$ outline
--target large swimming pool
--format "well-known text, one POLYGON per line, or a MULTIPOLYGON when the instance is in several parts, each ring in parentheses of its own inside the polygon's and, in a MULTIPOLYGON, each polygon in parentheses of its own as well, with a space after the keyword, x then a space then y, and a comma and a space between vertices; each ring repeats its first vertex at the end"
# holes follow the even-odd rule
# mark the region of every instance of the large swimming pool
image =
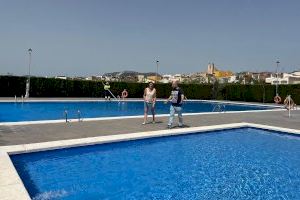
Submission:
POLYGON ((33 153, 14 155, 11 158, 32 199, 63 199, 67 200, 80 199, 163 199, 182 200, 207 199, 300 199, 300 137, 265 130, 250 128, 240 128, 220 131, 215 131, 185 135, 164 137, 71 148, 33 153))
MULTIPOLYGON (((134 116, 143 114, 144 104, 142 101, 111 102, 96 101, 82 102, 61 101, 63 102, 26 102, 22 103, 4 102, 0 103, 0 122, 13 122, 26 121, 49 120, 65 119, 65 111, 67 111, 68 117, 70 119, 77 119, 80 113, 81 118, 115 117, 118 116, 134 116)), ((212 102, 194 101, 187 101, 183 107, 185 113, 191 113, 212 112, 217 103, 212 102)), ((261 110, 270 109, 274 109, 274 107, 268 106, 260 106, 241 104, 224 104, 221 110, 230 111, 261 110)), ((156 107, 156 114, 165 114, 169 113, 169 105, 164 104, 162 101, 158 101, 156 107)))

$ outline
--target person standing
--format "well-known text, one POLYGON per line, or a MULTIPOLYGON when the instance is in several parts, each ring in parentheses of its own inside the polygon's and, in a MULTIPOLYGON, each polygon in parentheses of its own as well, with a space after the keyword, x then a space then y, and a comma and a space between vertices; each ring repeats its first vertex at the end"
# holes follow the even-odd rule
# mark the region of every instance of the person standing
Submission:
POLYGON ((155 123, 155 112, 156 94, 156 88, 155 90, 154 85, 151 81, 146 89, 145 87, 143 98, 144 98, 144 122, 141 124, 145 125, 147 121, 147 119, 148 111, 151 110, 152 116, 152 123, 155 123))
POLYGON ((110 94, 109 89, 110 91, 110 86, 109 82, 106 82, 104 86, 104 92, 105 100, 110 100, 110 94))
POLYGON ((184 98, 184 94, 180 87, 178 86, 178 82, 179 81, 176 80, 172 81, 172 89, 170 97, 167 99, 166 103, 170 101, 171 102, 170 109, 170 114, 168 124, 168 128, 172 128, 172 126, 175 114, 176 112, 178 115, 178 120, 179 118, 178 126, 181 127, 183 126, 182 107, 183 102, 184 98))

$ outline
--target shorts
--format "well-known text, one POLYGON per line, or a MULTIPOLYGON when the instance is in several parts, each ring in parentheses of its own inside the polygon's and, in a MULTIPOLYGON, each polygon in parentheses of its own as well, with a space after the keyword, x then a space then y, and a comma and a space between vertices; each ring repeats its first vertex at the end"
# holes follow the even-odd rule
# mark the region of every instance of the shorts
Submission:
POLYGON ((151 102, 144 102, 144 109, 149 108, 147 109, 152 108, 153 103, 151 102))
POLYGON ((108 90, 104 90, 104 96, 106 97, 110 97, 110 94, 108 90))

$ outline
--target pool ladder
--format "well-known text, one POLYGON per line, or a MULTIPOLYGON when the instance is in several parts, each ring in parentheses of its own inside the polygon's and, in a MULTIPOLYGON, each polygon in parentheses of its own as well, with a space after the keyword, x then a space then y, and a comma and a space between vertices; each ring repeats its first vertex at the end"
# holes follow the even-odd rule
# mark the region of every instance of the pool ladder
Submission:
MULTIPOLYGON (((65 109, 64 112, 64 116, 66 124, 67 123, 69 122, 68 115, 68 110, 65 109)), ((79 110, 77 110, 77 116, 78 122, 81 122, 82 120, 81 115, 81 111, 79 110)))
POLYGON ((213 112, 224 112, 227 110, 225 108, 227 107, 223 104, 218 103, 218 104, 215 105, 212 111, 213 112))

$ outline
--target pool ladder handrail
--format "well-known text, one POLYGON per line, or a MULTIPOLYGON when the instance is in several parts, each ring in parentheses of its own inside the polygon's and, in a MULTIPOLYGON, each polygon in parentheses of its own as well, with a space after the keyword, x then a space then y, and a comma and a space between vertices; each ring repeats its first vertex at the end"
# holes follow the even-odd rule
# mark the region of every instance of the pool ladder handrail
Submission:
MULTIPOLYGON (((68 117, 68 111, 66 108, 64 111, 65 122, 68 123, 69 122, 68 117)), ((81 122, 82 120, 81 115, 81 111, 79 110, 77 110, 77 114, 78 122, 81 122)))
POLYGON ((213 112, 225 112, 226 111, 225 107, 226 108, 225 104, 218 103, 216 104, 215 105, 212 111, 213 112))
POLYGON ((78 123, 79 122, 83 121, 82 120, 81 115, 81 111, 79 109, 77 112, 78 123))
POLYGON ((65 109, 64 112, 65 122, 68 123, 69 122, 68 119, 68 110, 65 109))

